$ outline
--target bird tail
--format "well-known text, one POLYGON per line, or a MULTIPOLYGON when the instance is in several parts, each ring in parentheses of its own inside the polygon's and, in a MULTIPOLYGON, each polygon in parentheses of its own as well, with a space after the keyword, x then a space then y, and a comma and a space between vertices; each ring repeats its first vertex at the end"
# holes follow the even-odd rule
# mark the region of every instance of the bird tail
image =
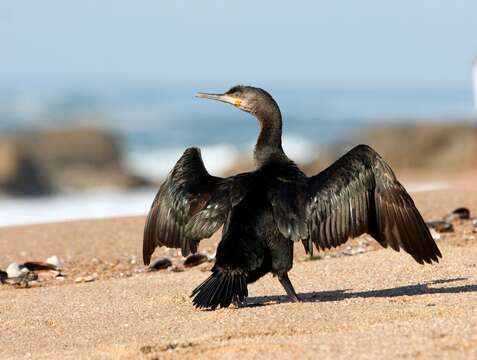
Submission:
POLYGON ((214 273, 195 289, 193 291, 191 295, 195 307, 200 308, 205 308, 214 310, 219 306, 223 308, 228 307, 232 302, 241 304, 248 295, 247 284, 247 275, 241 270, 228 270, 220 269, 213 272, 214 273))

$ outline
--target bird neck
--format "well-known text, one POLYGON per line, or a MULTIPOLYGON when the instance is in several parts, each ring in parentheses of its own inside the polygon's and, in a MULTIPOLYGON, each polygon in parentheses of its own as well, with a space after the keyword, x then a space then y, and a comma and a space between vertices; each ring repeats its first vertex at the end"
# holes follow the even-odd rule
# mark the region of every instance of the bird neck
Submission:
POLYGON ((257 166, 261 166, 270 161, 283 159, 287 159, 287 158, 282 148, 282 120, 279 108, 277 106, 273 109, 269 109, 265 112, 258 112, 253 114, 258 120, 260 124, 260 133, 255 147, 254 156, 257 166))

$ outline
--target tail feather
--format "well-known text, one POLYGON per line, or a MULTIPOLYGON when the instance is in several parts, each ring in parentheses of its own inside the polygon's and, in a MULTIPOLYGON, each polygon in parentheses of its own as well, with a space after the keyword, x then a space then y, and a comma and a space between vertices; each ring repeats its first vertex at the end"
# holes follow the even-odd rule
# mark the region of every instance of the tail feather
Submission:
POLYGON ((248 295, 246 275, 242 270, 221 270, 223 269, 212 272, 214 273, 202 283, 192 292, 191 297, 193 297, 193 304, 198 308, 206 308, 214 310, 220 306, 223 308, 230 306, 232 302, 241 304, 248 295))

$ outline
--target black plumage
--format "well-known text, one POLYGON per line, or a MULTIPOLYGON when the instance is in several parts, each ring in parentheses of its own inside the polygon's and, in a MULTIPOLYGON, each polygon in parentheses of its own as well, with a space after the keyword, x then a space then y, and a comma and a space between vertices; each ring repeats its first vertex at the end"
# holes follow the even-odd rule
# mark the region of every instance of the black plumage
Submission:
POLYGON ((294 241, 301 241, 308 253, 312 254, 314 246, 320 249, 336 247, 350 239, 367 232, 384 247, 389 246, 398 252, 401 247, 420 264, 437 262, 441 254, 412 199, 396 178, 392 170, 376 152, 367 145, 358 145, 325 170, 309 178, 286 155, 281 146, 282 120, 278 105, 265 90, 247 86, 236 86, 224 94, 197 94, 197 96, 230 103, 256 117, 260 124, 261 129, 254 152, 257 167, 255 171, 224 178, 209 175, 203 164, 198 148, 190 148, 186 150, 160 188, 148 215, 144 231, 143 256, 145 264, 149 264, 151 256, 157 246, 181 248, 183 256, 196 252, 200 240, 209 237, 223 225, 222 239, 218 246, 215 264, 211 276, 192 292, 194 306, 202 308, 228 307, 232 302, 241 303, 247 295, 247 285, 270 272, 277 276, 290 298, 299 300, 287 275, 292 267, 294 241))

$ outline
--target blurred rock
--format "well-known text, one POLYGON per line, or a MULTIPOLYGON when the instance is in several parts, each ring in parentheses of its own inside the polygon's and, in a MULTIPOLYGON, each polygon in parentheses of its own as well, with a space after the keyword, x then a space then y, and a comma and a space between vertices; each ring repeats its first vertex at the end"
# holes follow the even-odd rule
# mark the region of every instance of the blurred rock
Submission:
POLYGON ((13 195, 32 195, 47 194, 52 192, 52 185, 44 172, 38 166, 31 157, 23 153, 21 149, 10 139, 0 138, 0 192, 4 192, 13 195))
POLYGON ((317 156, 316 160, 301 167, 307 175, 313 175, 323 169, 353 147, 361 143, 367 144, 379 152, 395 171, 404 172, 424 172, 435 171, 439 173, 451 171, 474 169, 477 159, 477 128, 472 124, 461 123, 456 125, 438 124, 411 126, 400 125, 392 126, 384 126, 367 130, 359 134, 344 139, 328 148, 317 156))
POLYGON ((73 129, 54 130, 31 133, 24 133, 0 137, 0 191, 16 194, 43 194, 57 190, 79 190, 97 187, 111 186, 129 188, 147 185, 147 181, 127 171, 122 165, 120 148, 113 134, 101 129, 85 128, 75 128, 73 129))

